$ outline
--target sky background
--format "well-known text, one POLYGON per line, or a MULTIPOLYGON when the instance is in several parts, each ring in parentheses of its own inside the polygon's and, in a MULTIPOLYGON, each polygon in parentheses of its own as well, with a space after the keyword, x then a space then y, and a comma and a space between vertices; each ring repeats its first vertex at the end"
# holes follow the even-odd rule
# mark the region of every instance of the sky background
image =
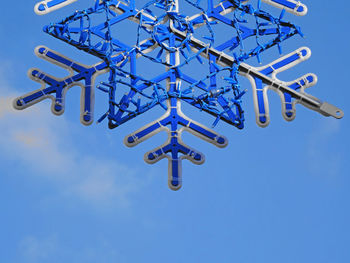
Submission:
MULTIPOLYGON (((96 263, 171 262, 310 263, 350 263, 350 217, 349 206, 350 165, 349 120, 350 104, 346 102, 350 92, 348 85, 350 38, 348 32, 349 1, 303 1, 310 8, 306 17, 286 15, 286 19, 302 26, 305 38, 296 37, 283 45, 285 54, 303 46, 309 46, 313 56, 301 65, 281 75, 284 80, 291 80, 309 72, 318 74, 319 83, 307 92, 344 110, 346 116, 341 120, 328 118, 298 105, 296 119, 289 123, 282 119, 278 95, 269 92, 271 123, 266 129, 256 126, 251 91, 248 81, 241 82, 249 91, 243 98, 246 117, 246 129, 238 130, 222 122, 215 129, 229 139, 229 146, 223 150, 190 135, 185 135, 183 139, 206 155, 206 163, 198 167, 187 161, 183 161, 183 188, 175 193, 167 188, 167 161, 163 160, 152 166, 143 162, 143 154, 165 140, 165 134, 161 134, 131 149, 122 145, 125 136, 162 114, 161 109, 145 114, 114 130, 109 130, 106 123, 85 127, 79 123, 80 91, 76 86, 67 93, 66 113, 58 118, 50 112, 50 101, 44 101, 19 113, 11 108, 13 98, 38 88, 38 84, 28 79, 26 73, 29 68, 38 67, 57 76, 64 76, 64 71, 36 57, 32 52, 37 45, 44 45, 86 64, 92 64, 99 61, 43 33, 41 29, 44 25, 70 14, 75 10, 89 6, 94 1, 82 0, 47 16, 36 16, 33 11, 34 0, 29 1, 3 1, 0 19, 0 198, 0 263, 46 263, 67 262, 96 263)), ((107 97, 96 91, 96 119, 107 110, 107 97)), ((190 109, 188 115, 196 120, 206 121, 207 115, 190 109)), ((267 63, 279 55, 275 49, 262 59, 267 63)), ((263 4, 263 8, 278 14, 278 10, 263 4)))

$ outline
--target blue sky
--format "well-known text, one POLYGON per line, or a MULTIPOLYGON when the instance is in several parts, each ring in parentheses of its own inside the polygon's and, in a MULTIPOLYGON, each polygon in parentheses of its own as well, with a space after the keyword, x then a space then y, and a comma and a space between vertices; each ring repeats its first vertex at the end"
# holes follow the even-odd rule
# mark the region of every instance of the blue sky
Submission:
MULTIPOLYGON (((215 130, 229 138, 228 148, 219 149, 187 134, 183 137, 207 156, 205 164, 198 166, 183 161, 183 188, 176 193, 167 188, 167 162, 164 160, 154 165, 143 163, 143 154, 167 138, 162 134, 130 149, 123 145, 123 137, 160 115, 163 110, 155 110, 114 130, 108 130, 106 123, 85 127, 79 123, 80 89, 71 89, 67 95, 66 113, 58 118, 50 112, 50 103, 46 101, 19 113, 11 108, 13 98, 37 88, 37 84, 27 78, 26 71, 35 66, 59 76, 63 71, 35 57, 33 51, 36 46, 43 45, 73 57, 84 63, 93 64, 96 60, 42 33, 41 27, 88 5, 93 1, 81 0, 48 16, 36 16, 33 11, 35 0, 29 0, 17 5, 10 1, 3 2, 0 20, 1 45, 0 52, 0 170, 0 263, 82 262, 87 263, 179 262, 302 263, 341 263, 350 262, 349 190, 350 180, 349 105, 347 98, 350 94, 348 87, 350 41, 347 24, 350 3, 346 1, 303 1, 310 8, 306 17, 285 17, 302 26, 306 39, 295 38, 285 43, 284 50, 286 54, 304 45, 312 49, 312 58, 282 75, 285 80, 291 80, 310 71, 318 75, 319 83, 307 92, 344 110, 346 116, 341 120, 328 118, 298 105, 296 119, 288 124, 281 116, 279 97, 269 92, 271 123, 266 129, 256 126, 251 91, 248 81, 241 82, 249 90, 244 99, 247 126, 242 132, 221 122, 215 130)), ((103 94, 96 93, 96 116, 103 114, 107 105, 103 94)), ((203 121, 206 117, 202 113, 191 111, 193 119, 203 121)), ((265 8, 274 12, 278 11, 263 4, 265 8)), ((266 56, 265 63, 272 59, 266 56)), ((275 50, 273 57, 279 57, 275 50)))

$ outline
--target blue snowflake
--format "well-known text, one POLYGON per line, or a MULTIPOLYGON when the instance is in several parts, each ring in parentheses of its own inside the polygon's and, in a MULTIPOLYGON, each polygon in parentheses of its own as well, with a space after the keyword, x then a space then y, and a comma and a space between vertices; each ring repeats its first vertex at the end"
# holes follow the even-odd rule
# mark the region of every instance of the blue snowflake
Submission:
MULTIPOLYGON (((181 138, 182 132, 187 131, 204 140, 218 147, 225 147, 228 142, 225 137, 186 116, 181 110, 181 103, 184 102, 215 117, 213 128, 221 120, 240 129, 244 128, 244 112, 240 102, 246 90, 241 90, 237 76, 241 75, 246 77, 251 81, 257 124, 262 127, 268 126, 270 120, 267 93, 268 89, 275 90, 281 97, 283 117, 289 121, 295 119, 295 104, 300 103, 326 116, 343 117, 343 111, 304 92, 304 88, 314 86, 318 78, 313 74, 307 74, 290 83, 277 79, 276 74, 286 70, 309 58, 311 53, 308 48, 302 47, 264 66, 254 68, 245 62, 255 56, 260 63, 262 53, 275 45, 281 54, 281 43, 296 35, 302 35, 300 28, 294 24, 283 20, 285 11, 298 15, 305 15, 307 11, 306 6, 294 0, 262 0, 267 4, 284 9, 278 18, 262 9, 260 0, 253 5, 249 1, 231 0, 216 1, 212 0, 153 0, 136 7, 136 0, 96 0, 94 6, 82 11, 78 11, 59 22, 45 26, 44 31, 52 36, 101 59, 101 62, 91 66, 85 66, 44 46, 37 47, 35 51, 37 56, 68 70, 71 74, 64 78, 56 78, 36 69, 32 69, 29 74, 30 78, 42 84, 41 88, 16 99, 13 106, 17 109, 24 109, 46 98, 52 99, 52 113, 59 115, 63 114, 65 107, 65 93, 72 86, 82 86, 81 109, 81 122, 87 126, 93 123, 95 79, 102 74, 108 74, 108 79, 95 86, 109 96, 108 110, 97 122, 108 119, 109 128, 113 129, 157 106, 164 108, 165 114, 158 119, 127 136, 123 142, 131 148, 161 131, 168 132, 168 140, 162 145, 146 153, 144 158, 146 162, 152 164, 164 158, 169 160, 169 187, 175 191, 182 186, 181 171, 181 161, 186 158, 195 164, 202 164, 205 158, 203 154, 185 144, 181 138), (118 39, 118 28, 124 20, 129 20, 137 24, 136 41, 132 45, 126 44, 124 39, 118 39), (136 70, 138 62, 137 58, 143 58, 155 64, 163 65, 164 71, 151 78, 146 78, 136 70), (203 72, 203 77, 198 79, 185 71, 186 66, 199 62, 203 64, 203 57, 208 61, 207 72, 203 72), (232 35, 220 43, 218 27, 221 23, 232 29, 232 35), (191 16, 182 15, 179 4, 187 4, 198 13, 191 16), (121 87, 129 89, 127 93, 117 97, 117 92, 121 87), (244 45, 248 40, 254 43, 253 48, 248 48, 244 45), (203 37, 197 33, 199 29, 207 34, 203 37)), ((45 14, 72 3, 77 0, 54 0, 39 2, 35 7, 36 14, 45 14)))

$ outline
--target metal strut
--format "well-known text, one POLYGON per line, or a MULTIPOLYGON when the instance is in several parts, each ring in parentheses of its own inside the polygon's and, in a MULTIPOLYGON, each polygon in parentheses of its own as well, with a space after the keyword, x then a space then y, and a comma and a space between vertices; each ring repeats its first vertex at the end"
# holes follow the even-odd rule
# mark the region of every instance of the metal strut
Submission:
MULTIPOLYGON (((238 69, 241 75, 249 75, 253 77, 261 80, 265 84, 276 89, 289 94, 294 98, 298 100, 303 105, 320 113, 325 116, 331 116, 335 118, 339 119, 343 118, 344 114, 342 110, 337 107, 326 102, 322 102, 322 101, 310 95, 301 93, 285 85, 280 83, 258 71, 257 69, 243 62, 236 61, 233 57, 219 51, 212 47, 210 47, 205 43, 197 39, 192 36, 189 41, 192 47, 194 47, 197 51, 202 50, 201 55, 204 57, 209 58, 208 54, 212 55, 217 58, 216 63, 220 64, 224 66, 232 67, 236 64, 239 64, 238 69)), ((187 37, 185 33, 175 28, 174 26, 170 25, 170 29, 175 35, 181 39, 185 39, 187 37)))

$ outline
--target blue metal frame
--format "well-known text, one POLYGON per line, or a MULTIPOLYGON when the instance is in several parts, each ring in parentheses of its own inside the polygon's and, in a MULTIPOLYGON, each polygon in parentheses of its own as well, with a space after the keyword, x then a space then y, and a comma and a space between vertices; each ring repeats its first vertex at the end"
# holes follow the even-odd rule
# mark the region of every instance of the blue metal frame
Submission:
MULTIPOLYGON (((299 26, 283 20, 285 9, 278 18, 261 9, 261 1, 257 0, 257 8, 238 0, 224 0, 215 5, 213 0, 184 0, 189 4, 198 9, 198 15, 187 17, 178 11, 178 0, 153 0, 137 10, 136 1, 96 0, 94 6, 82 11, 78 11, 59 22, 45 26, 43 31, 50 35, 101 59, 101 63, 91 66, 82 65, 54 51, 42 46, 36 49, 36 54, 40 57, 64 68, 72 72, 68 77, 61 79, 54 78, 37 69, 30 70, 30 78, 42 84, 42 88, 18 98, 13 105, 18 109, 23 109, 46 98, 51 98, 54 102, 52 108, 53 113, 60 115, 64 110, 65 93, 71 87, 77 85, 82 87, 82 103, 81 122, 86 125, 93 123, 94 81, 97 75, 109 73, 108 80, 97 85, 98 89, 108 94, 110 104, 107 111, 97 122, 108 119, 109 128, 113 129, 157 106, 164 108, 165 113, 161 118, 126 137, 125 144, 132 147, 163 130, 168 132, 169 138, 165 144, 145 154, 145 162, 153 163, 166 157, 169 161, 169 188, 176 190, 181 187, 181 159, 187 159, 196 164, 204 163, 204 155, 184 144, 181 139, 181 132, 187 131, 219 147, 226 147, 227 138, 185 116, 181 110, 181 102, 185 102, 215 117, 213 127, 221 120, 240 129, 244 128, 244 112, 241 105, 241 99, 246 91, 241 89, 237 78, 238 74, 245 76, 251 80, 258 126, 268 126, 269 120, 268 104, 266 93, 267 88, 271 88, 280 94, 283 106, 283 115, 286 120, 292 120, 295 116, 295 103, 301 103, 327 116, 342 117, 343 113, 337 108, 307 95, 303 88, 315 85, 317 78, 314 74, 309 74, 293 82, 287 83, 278 80, 275 75, 310 57, 308 48, 302 48, 264 67, 255 68, 244 63, 254 56, 260 61, 260 54, 270 48, 276 46, 281 54, 281 43, 297 34, 303 36, 299 26), (131 46, 118 39, 117 33, 119 23, 127 19, 131 20, 138 24, 137 39, 135 45, 131 46), (164 65, 165 71, 148 80, 137 72, 137 57, 144 57, 152 62, 164 65), (195 79, 187 74, 184 69, 185 65, 202 61, 203 56, 208 60, 208 71, 203 79, 195 79), (237 34, 223 43, 216 43, 215 26, 219 22, 233 28, 237 34), (196 29, 204 25, 208 29, 207 44, 196 38, 196 29), (247 51, 243 44, 247 38, 256 38, 256 47, 247 51), (127 87, 129 91, 120 98, 115 95, 119 86, 127 87), (105 15, 105 22, 98 24, 94 24, 94 15, 105 15), (227 84, 221 87, 218 80, 223 74, 227 84), (155 16, 153 8, 163 11, 163 15, 155 16), (253 17, 254 23, 247 23, 246 16, 253 17), (155 49, 159 50, 158 55, 149 55, 155 49), (142 41, 141 36, 147 34, 147 38, 142 41), (78 22, 79 26, 73 26, 74 22, 78 22)), ((288 12, 304 12, 306 7, 291 0, 262 0, 278 7, 285 7, 288 12)), ((49 7, 71 4, 72 1, 51 1, 49 7)))

